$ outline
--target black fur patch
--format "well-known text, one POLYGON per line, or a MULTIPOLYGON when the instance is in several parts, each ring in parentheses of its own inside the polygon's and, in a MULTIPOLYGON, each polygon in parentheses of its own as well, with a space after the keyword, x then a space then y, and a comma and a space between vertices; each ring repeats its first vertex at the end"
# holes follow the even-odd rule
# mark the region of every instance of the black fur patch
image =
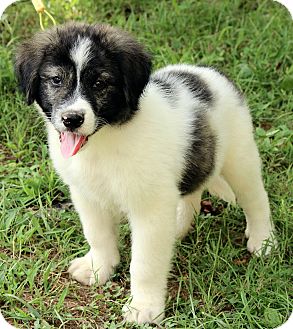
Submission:
POLYGON ((151 82, 155 84, 160 87, 161 91, 167 96, 170 97, 174 96, 174 92, 175 92, 174 88, 171 83, 168 82, 163 79, 160 79, 160 78, 156 76, 157 77, 151 77, 150 82, 151 82))
POLYGON ((191 193, 201 186, 212 173, 214 169, 215 161, 216 139, 211 129, 208 125, 206 114, 207 107, 212 106, 213 99, 212 94, 205 82, 196 74, 183 69, 181 70, 176 69, 172 70, 155 72, 152 76, 150 81, 153 82, 161 88, 162 92, 169 96, 171 105, 175 108, 177 103, 176 94, 176 89, 178 86, 183 84, 190 92, 194 98, 200 101, 198 108, 194 108, 194 125, 193 138, 189 149, 186 155, 185 169, 179 182, 177 183, 181 194, 184 195, 191 193))
POLYGON ((213 173, 215 162, 216 142, 216 138, 211 129, 208 125, 207 120, 205 117, 205 111, 203 108, 202 113, 199 113, 195 121, 194 131, 193 136, 193 141, 189 150, 186 156, 186 165, 180 181, 178 185, 181 195, 185 195, 193 192, 203 184, 209 176, 213 173))
POLYGON ((212 94, 205 82, 200 79, 196 74, 192 73, 182 70, 183 71, 176 70, 172 71, 169 71, 167 74, 170 76, 174 77, 178 80, 182 82, 192 93, 194 97, 199 99, 202 102, 207 103, 211 103, 213 98, 212 99, 212 94))

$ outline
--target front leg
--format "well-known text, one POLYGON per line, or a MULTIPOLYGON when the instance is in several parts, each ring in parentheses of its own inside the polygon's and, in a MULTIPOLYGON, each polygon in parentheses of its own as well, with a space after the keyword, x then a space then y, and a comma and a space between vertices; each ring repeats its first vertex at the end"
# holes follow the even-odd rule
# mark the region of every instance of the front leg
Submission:
POLYGON ((90 250, 84 257, 77 258, 72 261, 68 271, 74 279, 85 285, 91 285, 97 282, 100 284, 104 284, 112 274, 115 266, 119 263, 119 252, 117 247, 116 226, 113 217, 110 213, 100 206, 98 202, 94 202, 87 199, 76 188, 71 188, 71 196, 75 207, 79 214, 83 228, 84 234, 90 246, 90 250))
POLYGON ((132 234, 132 259, 130 267, 131 281, 131 299, 130 304, 126 304, 123 309, 125 320, 138 323, 159 323, 164 317, 165 298, 167 283, 167 279, 170 268, 176 228, 176 202, 158 202, 157 207, 154 205, 146 211, 142 211, 138 214, 134 214, 130 219, 132 234))

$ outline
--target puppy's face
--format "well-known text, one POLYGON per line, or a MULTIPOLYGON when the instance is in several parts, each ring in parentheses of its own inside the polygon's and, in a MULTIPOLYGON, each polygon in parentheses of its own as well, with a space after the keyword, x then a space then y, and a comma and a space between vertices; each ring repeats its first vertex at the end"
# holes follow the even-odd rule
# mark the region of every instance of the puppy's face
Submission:
POLYGON ((36 101, 48 119, 60 134, 62 154, 67 157, 75 154, 90 136, 105 124, 121 124, 131 119, 138 107, 138 100, 149 78, 151 67, 150 57, 137 42, 124 32, 105 25, 67 24, 38 34, 31 40, 26 42, 19 48, 16 58, 16 72, 22 89, 27 97, 28 104, 36 101))
POLYGON ((124 88, 123 74, 121 74, 118 61, 109 58, 101 48, 97 46, 89 37, 76 35, 71 42, 65 48, 65 53, 63 45, 58 47, 49 47, 39 68, 39 86, 35 97, 37 102, 42 108, 57 130, 61 132, 69 130, 81 135, 87 136, 93 133, 101 126, 105 123, 121 123, 128 119, 132 113, 130 108, 127 103, 124 88))

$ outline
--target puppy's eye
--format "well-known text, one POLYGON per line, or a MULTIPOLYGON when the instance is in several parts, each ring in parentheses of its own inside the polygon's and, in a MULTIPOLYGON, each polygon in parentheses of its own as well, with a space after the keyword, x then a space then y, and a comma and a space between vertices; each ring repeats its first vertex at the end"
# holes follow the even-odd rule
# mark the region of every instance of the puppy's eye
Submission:
POLYGON ((101 90, 105 88, 106 85, 105 82, 101 81, 102 80, 98 80, 94 83, 93 88, 97 90, 101 90))
POLYGON ((51 81, 52 85, 57 87, 61 86, 62 82, 62 80, 59 76, 55 76, 51 78, 51 81))

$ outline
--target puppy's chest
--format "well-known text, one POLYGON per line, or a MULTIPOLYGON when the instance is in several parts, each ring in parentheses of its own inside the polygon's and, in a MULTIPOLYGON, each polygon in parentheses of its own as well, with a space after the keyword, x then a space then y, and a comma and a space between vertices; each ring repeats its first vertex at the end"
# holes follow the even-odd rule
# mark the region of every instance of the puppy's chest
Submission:
POLYGON ((79 190, 88 198, 90 199, 102 201, 108 203, 115 203, 121 210, 126 211, 125 207, 129 203, 132 196, 138 193, 139 175, 139 171, 133 167, 131 160, 123 156, 101 157, 103 156, 91 157, 83 157, 79 156, 75 158, 72 158, 68 167, 69 168, 62 168, 60 173, 65 182, 70 186, 73 186, 79 190))

